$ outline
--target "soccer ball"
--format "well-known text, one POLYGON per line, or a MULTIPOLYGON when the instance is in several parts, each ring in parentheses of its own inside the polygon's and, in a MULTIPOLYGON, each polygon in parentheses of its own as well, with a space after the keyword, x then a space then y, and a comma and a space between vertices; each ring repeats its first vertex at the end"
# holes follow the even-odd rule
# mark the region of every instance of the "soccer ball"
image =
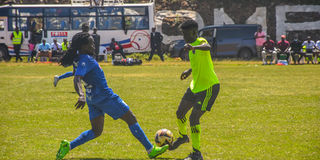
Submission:
POLYGON ((167 129, 161 129, 157 131, 155 137, 155 141, 157 146, 160 147, 161 147, 167 144, 172 144, 173 140, 173 135, 171 131, 167 129))

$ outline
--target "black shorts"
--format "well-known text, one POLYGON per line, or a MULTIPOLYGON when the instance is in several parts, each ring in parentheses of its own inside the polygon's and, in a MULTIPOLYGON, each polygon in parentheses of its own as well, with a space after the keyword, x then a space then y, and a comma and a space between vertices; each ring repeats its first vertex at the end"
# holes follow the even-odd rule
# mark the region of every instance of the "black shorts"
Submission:
POLYGON ((197 93, 193 93, 190 88, 188 88, 184 95, 182 99, 188 101, 192 102, 194 105, 192 106, 203 111, 210 111, 218 95, 220 88, 220 84, 216 84, 205 90, 197 93))

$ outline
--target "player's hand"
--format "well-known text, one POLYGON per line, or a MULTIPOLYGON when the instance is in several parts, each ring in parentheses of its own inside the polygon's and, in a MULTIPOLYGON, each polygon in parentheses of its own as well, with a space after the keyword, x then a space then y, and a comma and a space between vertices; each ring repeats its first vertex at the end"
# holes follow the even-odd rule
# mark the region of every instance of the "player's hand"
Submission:
POLYGON ((80 109, 78 108, 83 109, 84 107, 86 102, 85 101, 85 97, 84 96, 80 96, 76 104, 75 105, 76 109, 80 109))
POLYGON ((190 69, 185 71, 181 74, 180 79, 182 80, 186 79, 191 73, 193 71, 190 69))
POLYGON ((187 43, 184 45, 184 50, 189 51, 190 50, 194 50, 194 48, 191 44, 187 43))

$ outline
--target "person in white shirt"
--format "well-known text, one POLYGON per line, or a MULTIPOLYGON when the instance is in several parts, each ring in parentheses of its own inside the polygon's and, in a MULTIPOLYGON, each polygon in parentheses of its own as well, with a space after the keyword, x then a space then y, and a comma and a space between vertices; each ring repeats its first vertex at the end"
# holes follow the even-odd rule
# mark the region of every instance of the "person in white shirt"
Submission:
POLYGON ((52 54, 54 56, 58 56, 62 54, 62 47, 60 43, 56 41, 58 40, 57 39, 53 39, 53 43, 51 44, 52 54))
POLYGON ((307 40, 303 42, 302 46, 303 46, 304 49, 305 47, 306 57, 308 57, 308 59, 307 63, 309 64, 309 61, 313 62, 311 63, 314 64, 314 60, 315 59, 316 59, 315 49, 317 49, 316 44, 312 39, 311 41, 311 36, 307 36, 307 40), (313 59, 311 58, 315 58, 313 59))

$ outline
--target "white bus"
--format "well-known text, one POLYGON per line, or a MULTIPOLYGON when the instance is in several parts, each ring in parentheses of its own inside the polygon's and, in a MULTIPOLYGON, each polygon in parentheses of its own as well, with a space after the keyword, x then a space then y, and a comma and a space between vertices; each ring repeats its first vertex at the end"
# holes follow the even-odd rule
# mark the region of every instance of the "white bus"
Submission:
POLYGON ((106 48, 110 50, 109 46, 112 38, 121 43, 125 53, 140 52, 145 52, 150 51, 150 35, 151 29, 154 25, 154 3, 134 4, 124 4, 108 6, 97 6, 93 7, 82 5, 8 5, 0 6, 0 59, 8 59, 9 55, 14 57, 13 45, 10 37, 16 26, 18 26, 24 35, 24 41, 19 55, 28 55, 28 43, 29 39, 36 39, 37 43, 41 43, 41 40, 44 39, 51 44, 54 38, 58 40, 58 42, 62 43, 64 38, 66 38, 70 41, 73 35, 81 31, 81 25, 88 22, 90 29, 89 33, 92 33, 92 29, 96 27, 100 36, 100 54, 104 54, 101 52, 106 48))

